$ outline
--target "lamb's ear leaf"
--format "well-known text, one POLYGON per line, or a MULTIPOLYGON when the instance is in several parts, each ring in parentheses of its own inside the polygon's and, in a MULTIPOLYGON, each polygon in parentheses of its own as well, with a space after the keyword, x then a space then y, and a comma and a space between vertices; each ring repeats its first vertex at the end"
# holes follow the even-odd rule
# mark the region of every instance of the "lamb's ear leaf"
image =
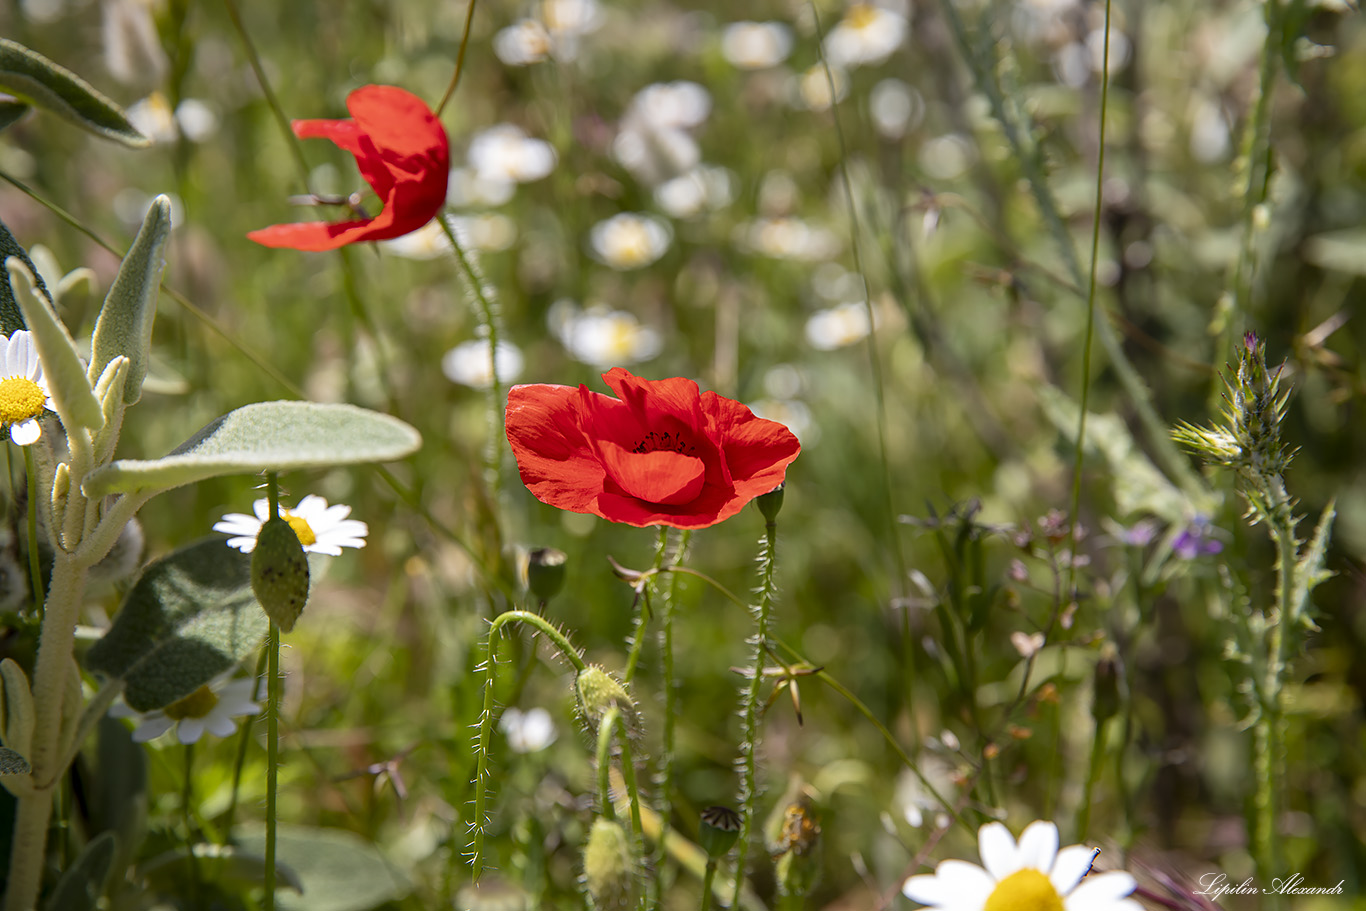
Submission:
POLYGON ((151 141, 135 128, 118 106, 79 77, 45 57, 14 41, 0 38, 0 89, 26 103, 45 109, 91 132, 130 147, 138 148, 148 146, 151 141))
POLYGON ((118 840, 112 832, 104 832, 92 839, 73 863, 62 876, 44 907, 46 911, 94 911, 104 892, 105 884, 118 849, 118 840))
MULTIPOLYGON (((15 299, 6 270, 0 274, 0 333, 7 337, 15 331, 25 329, 27 325, 15 299)), ((21 261, 35 279, 38 290, 48 297, 52 298, 37 269, 24 248, 0 219, 0 263, 12 257, 21 261)))
POLYGON ((27 774, 31 771, 31 767, 23 755, 12 749, 0 746, 0 776, 21 775, 27 774))
POLYGON ((31 106, 24 102, 13 99, 0 100, 0 132, 14 123, 27 113, 31 106))
POLYGON ((416 451, 422 443, 419 431, 397 418, 347 404, 324 404, 294 401, 275 401, 246 405, 212 422, 166 456, 153 460, 117 460, 90 473, 82 488, 89 498, 114 493, 156 492, 223 475, 324 467, 396 460, 416 451))
POLYGON ((87 651, 86 668, 108 678, 125 680, 124 700, 135 712, 157 710, 185 697, 234 666, 258 648, 268 629, 268 620, 255 599, 250 582, 251 557, 227 546, 222 538, 211 538, 183 547, 148 565, 129 591, 109 631, 87 651))
POLYGON ((154 200, 145 217, 141 229, 124 259, 106 297, 95 326, 92 343, 92 357, 87 376, 88 383, 93 386, 111 360, 122 355, 130 359, 123 395, 125 404, 133 404, 140 398, 143 381, 147 373, 152 330, 164 261, 163 251, 171 229, 169 198, 162 194, 154 200))
POLYGON ((5 262, 16 301, 26 320, 42 365, 44 377, 54 406, 69 432, 79 427, 97 430, 105 425, 103 410, 86 377, 86 371, 68 331, 55 312, 48 296, 37 290, 35 278, 31 271, 16 258, 12 257, 5 262))

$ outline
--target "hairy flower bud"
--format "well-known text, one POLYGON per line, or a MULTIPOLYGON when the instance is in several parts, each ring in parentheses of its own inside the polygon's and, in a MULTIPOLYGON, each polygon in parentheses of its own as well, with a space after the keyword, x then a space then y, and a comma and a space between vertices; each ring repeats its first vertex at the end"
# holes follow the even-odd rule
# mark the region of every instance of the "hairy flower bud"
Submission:
POLYGON ((292 630, 307 601, 309 590, 309 566, 300 539, 288 522, 276 515, 262 525, 252 554, 251 571, 252 587, 258 601, 269 617, 286 633, 292 630))
POLYGON ((564 552, 553 548, 537 548, 528 552, 527 575, 527 582, 529 590, 538 601, 543 603, 550 600, 561 588, 564 581, 567 556, 564 552))
POLYGON ((772 490, 760 496, 755 501, 766 522, 770 523, 774 522, 783 505, 785 486, 785 482, 780 484, 772 490))
POLYGON ((602 667, 589 664, 576 678, 576 692, 580 709, 591 731, 596 732, 600 721, 608 710, 614 708, 621 714, 628 730, 634 730, 636 726, 636 707, 625 687, 602 667))
POLYGON ((593 823, 584 852, 584 882, 593 907, 599 911, 624 911, 635 906, 636 872, 631 854, 630 839, 620 823, 598 817, 593 823))

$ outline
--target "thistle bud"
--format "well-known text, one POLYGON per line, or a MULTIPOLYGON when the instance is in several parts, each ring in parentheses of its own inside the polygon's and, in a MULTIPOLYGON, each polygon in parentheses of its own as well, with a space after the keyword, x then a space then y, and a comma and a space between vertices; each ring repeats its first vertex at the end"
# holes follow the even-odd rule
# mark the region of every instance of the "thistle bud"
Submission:
POLYGON ((774 523, 782 507, 784 498, 785 482, 779 485, 769 492, 758 497, 755 502, 767 523, 774 523))
POLYGON ((553 548, 538 548, 528 552, 527 581, 529 590, 539 602, 549 601, 561 588, 564 581, 567 556, 564 552, 553 548))
POLYGON ((710 806, 702 811, 698 843, 711 859, 718 860, 726 855, 738 840, 741 824, 741 817, 733 809, 723 806, 710 806))
POLYGON ((631 854, 630 840, 620 823, 597 817, 593 823, 584 852, 584 882, 593 907, 599 911, 624 911, 635 906, 635 889, 637 879, 631 854))
POLYGON ((614 708, 621 714, 628 730, 635 729, 636 711, 634 703, 624 686, 599 665, 588 665, 576 678, 576 692, 580 709, 591 731, 596 732, 601 718, 609 709, 614 708))
POLYGON ((269 617, 286 633, 292 630, 307 601, 309 590, 309 569, 303 546, 293 528, 283 519, 276 516, 265 522, 259 532, 251 563, 251 582, 256 598, 269 617))

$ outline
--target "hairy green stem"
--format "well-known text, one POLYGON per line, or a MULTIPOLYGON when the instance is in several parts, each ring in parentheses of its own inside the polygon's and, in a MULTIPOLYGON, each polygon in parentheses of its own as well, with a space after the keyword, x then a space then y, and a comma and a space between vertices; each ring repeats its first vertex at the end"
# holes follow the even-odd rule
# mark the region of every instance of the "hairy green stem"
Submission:
POLYGON ((749 844, 754 828, 759 791, 757 779, 758 723, 759 694, 763 679, 763 659, 767 649, 769 616, 776 593, 775 581, 776 553, 776 522, 771 520, 767 524, 759 558, 760 580, 758 603, 753 609, 755 631, 751 642, 753 649, 749 680, 744 695, 741 712, 742 722, 741 761, 742 782, 740 791, 741 825, 737 848, 737 858, 731 906, 738 904, 745 879, 745 868, 749 844))
POLYGON ((27 500, 27 529, 30 577, 34 604, 39 606, 40 611, 44 610, 45 598, 44 585, 41 571, 37 525, 39 492, 35 474, 34 460, 29 446, 23 446, 25 468, 27 500))
MULTIPOLYGON (((1258 785, 1254 798, 1255 826, 1255 858, 1260 879, 1266 883, 1282 875, 1280 838, 1278 822, 1283 802, 1282 787, 1282 769, 1284 762, 1285 727, 1283 690, 1287 625, 1294 620, 1292 598, 1294 588, 1298 547, 1287 501, 1284 509, 1276 510, 1286 518, 1278 523, 1273 515, 1272 535, 1278 557, 1278 581, 1274 613, 1270 618, 1264 681, 1261 685, 1262 706, 1254 729, 1254 768, 1258 785)), ((1283 906, 1283 899, 1276 892, 1267 904, 1272 911, 1283 906)))
MULTIPOLYGON (((661 834, 658 840, 653 864, 656 895, 662 895, 664 860, 671 822, 673 762, 675 749, 678 682, 675 677, 673 638, 673 619, 677 588, 678 574, 670 573, 661 593, 660 620, 660 645, 664 695, 661 754, 658 767, 656 807, 661 819, 661 834)), ((675 568, 685 559, 691 532, 684 529, 679 536, 672 556, 667 559, 675 568)), ((667 536, 661 532, 661 550, 667 546, 667 536)))
MULTIPOLYGON (((264 911, 274 911, 275 899, 277 836, 277 803, 279 740, 279 714, 281 699, 279 667, 280 628, 271 616, 266 646, 268 663, 267 672, 268 705, 267 710, 267 765, 266 826, 264 872, 264 911)), ((279 515, 279 495, 278 476, 274 471, 267 474, 268 515, 272 520, 279 515)))
POLYGON ((598 732, 596 750, 596 758, 600 811, 603 817, 608 820, 615 820, 615 809, 611 796, 610 767, 611 744, 615 731, 616 724, 620 714, 618 709, 614 706, 606 709, 598 721, 598 732))

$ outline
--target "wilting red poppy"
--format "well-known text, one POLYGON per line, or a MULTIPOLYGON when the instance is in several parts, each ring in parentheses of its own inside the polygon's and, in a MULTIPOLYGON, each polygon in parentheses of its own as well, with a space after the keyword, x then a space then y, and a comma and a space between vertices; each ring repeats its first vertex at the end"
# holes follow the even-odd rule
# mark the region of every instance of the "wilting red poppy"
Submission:
POLYGON ((449 171, 449 146, 447 136, 438 119, 422 100, 401 88, 371 84, 351 92, 346 105, 354 120, 295 120, 291 126, 300 139, 324 137, 354 155, 362 176, 383 201, 383 210, 378 216, 335 223, 315 222, 276 225, 248 233, 248 238, 266 246, 315 251, 335 249, 350 243, 398 238, 423 226, 439 212, 445 201, 449 171))
POLYGON ((663 525, 686 529, 708 527, 737 514, 746 503, 782 484, 787 467, 801 451, 797 438, 782 424, 756 417, 745 405, 710 392, 700 393, 697 384, 683 377, 652 381, 635 377, 621 367, 602 375, 619 399, 593 392, 586 388, 538 384, 516 385, 510 390, 506 415, 506 430, 524 483, 537 498, 552 506, 635 526, 663 525))

